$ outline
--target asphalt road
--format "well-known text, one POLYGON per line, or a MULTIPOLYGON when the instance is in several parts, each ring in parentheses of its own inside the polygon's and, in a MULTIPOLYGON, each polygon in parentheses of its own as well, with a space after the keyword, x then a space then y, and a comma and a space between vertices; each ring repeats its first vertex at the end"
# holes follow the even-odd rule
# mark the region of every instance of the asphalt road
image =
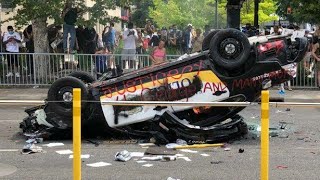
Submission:
MULTIPOLYGON (((134 180, 138 179, 157 180, 165 180, 169 177, 187 180, 203 179, 206 180, 216 179, 227 180, 255 180, 260 178, 260 140, 252 135, 247 136, 249 137, 229 143, 230 151, 226 151, 222 148, 193 149, 198 153, 189 153, 177 151, 178 154, 183 154, 191 160, 177 159, 176 161, 164 162, 155 162, 137 163, 135 158, 127 162, 118 162, 114 161, 114 156, 118 151, 125 150, 132 152, 142 152, 146 151, 137 144, 116 144, 102 139, 92 139, 95 141, 102 143, 97 147, 90 143, 83 141, 82 148, 82 154, 90 154, 90 159, 83 159, 82 166, 82 179, 113 179, 134 180), (102 167, 90 167, 86 165, 102 161, 113 165, 102 167), (144 167, 143 164, 152 164, 152 167, 144 167), (244 153, 238 153, 240 148, 244 148, 244 153), (200 154, 209 154, 207 158, 200 154)), ((274 180, 295 179, 318 180, 320 176, 319 168, 320 164, 320 128, 319 124, 320 116, 320 109, 300 108, 292 108, 289 112, 284 108, 272 108, 270 112, 270 121, 271 127, 279 127, 279 122, 286 122, 286 130, 280 133, 281 137, 270 137, 270 179, 274 180)), ((20 135, 18 125, 25 116, 23 111, 25 107, 21 106, 0 106, 0 179, 16 180, 21 179, 28 180, 41 179, 72 179, 72 159, 69 159, 69 155, 61 155, 55 152, 58 150, 72 150, 72 141, 68 140, 54 141, 64 143, 64 146, 54 147, 47 147, 42 146, 53 141, 46 141, 38 145, 42 147, 47 152, 26 155, 22 155, 20 152, 26 140, 20 135), (5 173, 10 175, 4 176, 5 173)), ((245 117, 247 122, 256 123, 260 122, 260 112, 259 107, 249 107, 240 113, 245 117)), ((296 96, 305 96, 306 93, 296 96)), ((319 92, 311 92, 317 95, 319 92)), ((5 99, 10 97, 1 97, 5 99)))

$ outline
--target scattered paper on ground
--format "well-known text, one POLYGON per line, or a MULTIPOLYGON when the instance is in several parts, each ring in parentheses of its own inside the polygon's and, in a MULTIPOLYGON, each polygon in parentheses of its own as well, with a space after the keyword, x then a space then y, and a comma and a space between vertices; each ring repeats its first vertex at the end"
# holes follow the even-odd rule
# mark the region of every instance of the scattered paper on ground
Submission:
POLYGON ((141 166, 148 167, 152 167, 154 165, 152 164, 145 164, 141 166))
POLYGON ((198 151, 196 151, 188 149, 180 149, 180 151, 190 153, 198 153, 198 151))
POLYGON ((46 144, 42 146, 53 147, 60 146, 64 146, 64 144, 62 143, 48 143, 50 144, 46 144))
POLYGON ((178 157, 178 159, 184 159, 186 161, 191 161, 191 159, 187 157, 178 157))
POLYGON ((155 146, 155 144, 153 143, 141 143, 138 145, 143 146, 155 146))
MULTIPOLYGON (((81 155, 81 159, 87 159, 91 156, 88 154, 83 154, 85 155, 81 155)), ((73 157, 73 155, 71 155, 70 154, 69 159, 72 159, 73 157)))
POLYGON ((64 155, 68 154, 72 154, 74 153, 70 150, 58 150, 60 151, 55 151, 59 154, 64 155))
POLYGON ((141 161, 135 161, 138 163, 144 163, 148 161, 139 160, 141 161))
POLYGON ((176 154, 176 157, 184 157, 186 155, 182 154, 176 154))
POLYGON ((96 162, 98 163, 87 164, 87 166, 94 167, 101 167, 113 165, 111 163, 101 162, 96 162))
POLYGON ((151 157, 144 157, 140 159, 144 160, 148 160, 155 161, 163 159, 162 158, 162 156, 153 156, 151 157))
POLYGON ((201 154, 201 156, 207 157, 211 155, 208 154, 201 154))
POLYGON ((132 152, 129 154, 133 157, 143 157, 144 156, 144 152, 132 152))

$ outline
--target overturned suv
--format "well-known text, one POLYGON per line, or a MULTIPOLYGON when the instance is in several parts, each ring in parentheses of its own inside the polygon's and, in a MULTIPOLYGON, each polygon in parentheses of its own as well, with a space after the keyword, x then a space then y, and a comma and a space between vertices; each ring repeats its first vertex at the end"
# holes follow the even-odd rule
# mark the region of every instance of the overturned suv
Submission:
POLYGON ((105 103, 107 101, 147 101, 194 102, 254 102, 261 96, 261 90, 282 83, 291 79, 295 72, 294 65, 302 60, 307 50, 308 42, 306 38, 298 38, 292 42, 288 36, 259 36, 247 38, 245 34, 235 29, 214 30, 204 38, 203 51, 194 54, 183 56, 176 60, 155 66, 148 67, 124 74, 119 69, 115 69, 111 73, 107 73, 97 81, 90 75, 83 72, 75 72, 66 77, 60 78, 52 84, 48 92, 47 101, 45 105, 25 110, 29 115, 20 125, 24 132, 37 132, 49 129, 63 129, 71 131, 72 125, 72 88, 81 88, 82 98, 82 127, 85 131, 89 127, 94 128, 100 128, 103 123, 104 132, 111 136, 122 134, 138 136, 147 138, 154 137, 160 142, 166 143, 179 138, 197 141, 223 141, 244 135, 248 130, 242 117, 237 114, 245 107, 206 107, 184 106, 116 106, 105 103))

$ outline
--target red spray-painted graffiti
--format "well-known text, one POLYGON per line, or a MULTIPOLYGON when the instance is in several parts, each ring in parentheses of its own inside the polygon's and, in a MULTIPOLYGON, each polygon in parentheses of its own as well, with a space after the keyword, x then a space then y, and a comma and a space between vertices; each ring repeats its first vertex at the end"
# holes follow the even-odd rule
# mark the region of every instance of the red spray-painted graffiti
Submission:
MULTIPOLYGON (((143 76, 136 77, 136 78, 124 81, 120 83, 113 84, 113 85, 102 88, 102 91, 104 95, 108 98, 112 98, 113 97, 113 93, 117 93, 117 95, 124 95, 126 92, 133 93, 137 91, 137 89, 142 89, 142 90, 150 88, 151 87, 145 87, 146 83, 150 83, 151 82, 153 86, 155 86, 161 84, 165 84, 173 80, 180 80, 183 76, 183 74, 193 72, 197 72, 196 76, 198 76, 201 70, 205 69, 203 61, 199 61, 199 62, 189 65, 174 69, 164 72, 151 73, 147 75, 143 76)), ((183 81, 191 81, 189 80, 183 79, 183 81)))

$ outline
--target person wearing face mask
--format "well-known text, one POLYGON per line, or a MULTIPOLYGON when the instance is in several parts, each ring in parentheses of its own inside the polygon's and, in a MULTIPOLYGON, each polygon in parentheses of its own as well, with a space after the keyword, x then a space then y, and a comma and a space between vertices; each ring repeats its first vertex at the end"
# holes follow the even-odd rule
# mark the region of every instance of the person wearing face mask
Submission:
POLYGON ((13 70, 15 73, 15 77, 19 78, 20 77, 20 73, 18 71, 18 57, 17 53, 19 53, 19 43, 21 43, 21 37, 19 33, 15 32, 12 26, 8 26, 7 28, 8 32, 4 34, 3 41, 6 47, 6 51, 4 52, 8 53, 6 56, 8 67, 9 72, 8 73, 6 76, 7 77, 12 77, 13 75, 13 70))

